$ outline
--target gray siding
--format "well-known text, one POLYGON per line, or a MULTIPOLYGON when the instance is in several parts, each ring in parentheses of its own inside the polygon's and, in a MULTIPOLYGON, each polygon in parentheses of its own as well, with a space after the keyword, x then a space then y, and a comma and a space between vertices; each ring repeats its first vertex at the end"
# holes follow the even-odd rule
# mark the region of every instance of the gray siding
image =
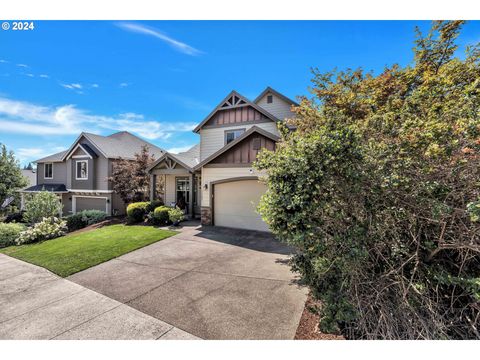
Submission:
POLYGON ((71 173, 72 171, 71 182, 72 186, 71 189, 78 190, 76 189, 83 190, 87 190, 94 189, 95 181, 95 165, 96 159, 84 158, 86 159, 71 159, 71 173), (88 165, 88 169, 87 174, 88 178, 84 180, 76 180, 76 167, 77 161, 87 161, 88 165))
POLYGON ((37 163, 37 184, 66 184, 67 178, 67 173, 66 164, 61 162, 54 162, 53 165, 53 179, 44 179, 44 163, 37 163))

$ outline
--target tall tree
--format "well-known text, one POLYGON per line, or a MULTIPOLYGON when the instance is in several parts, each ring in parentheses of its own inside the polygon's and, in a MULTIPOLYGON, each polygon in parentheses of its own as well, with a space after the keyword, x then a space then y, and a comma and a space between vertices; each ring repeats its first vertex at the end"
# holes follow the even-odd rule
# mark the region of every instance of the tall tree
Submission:
POLYGON ((13 151, 8 151, 5 145, 1 143, 0 166, 0 205, 8 197, 16 195, 16 191, 26 186, 28 183, 21 173, 20 166, 14 155, 13 151))
POLYGON ((112 182, 113 190, 119 194, 123 201, 127 204, 136 201, 144 200, 149 198, 150 177, 147 170, 150 164, 155 160, 153 156, 149 154, 148 146, 142 146, 140 153, 135 153, 135 160, 118 159, 113 164, 112 176, 107 179, 112 182))

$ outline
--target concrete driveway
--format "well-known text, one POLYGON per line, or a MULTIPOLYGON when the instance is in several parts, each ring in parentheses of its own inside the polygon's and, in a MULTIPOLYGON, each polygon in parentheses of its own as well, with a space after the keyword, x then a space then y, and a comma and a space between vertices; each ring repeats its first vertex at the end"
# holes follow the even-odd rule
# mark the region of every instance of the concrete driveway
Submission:
POLYGON ((187 332, 204 339, 293 339, 300 319, 306 298, 306 289, 299 286, 287 263, 290 251, 287 247, 278 243, 269 235, 265 233, 198 226, 196 223, 183 227, 180 234, 135 251, 71 276, 69 280, 96 291, 187 332))
POLYGON ((153 339, 197 339, 193 336, 169 324, 152 317, 119 302, 57 276, 47 270, 4 255, 0 253, 0 339, 153 339))

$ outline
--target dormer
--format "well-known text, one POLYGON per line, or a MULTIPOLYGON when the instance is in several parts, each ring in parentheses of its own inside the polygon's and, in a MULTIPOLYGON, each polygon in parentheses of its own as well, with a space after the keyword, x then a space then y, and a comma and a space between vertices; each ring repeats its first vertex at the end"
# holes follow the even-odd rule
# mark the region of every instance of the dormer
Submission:
POLYGON ((96 176, 98 153, 93 149, 93 145, 84 137, 81 137, 69 150, 66 154, 65 158, 67 165, 67 184, 69 189, 92 190, 96 188, 96 176))

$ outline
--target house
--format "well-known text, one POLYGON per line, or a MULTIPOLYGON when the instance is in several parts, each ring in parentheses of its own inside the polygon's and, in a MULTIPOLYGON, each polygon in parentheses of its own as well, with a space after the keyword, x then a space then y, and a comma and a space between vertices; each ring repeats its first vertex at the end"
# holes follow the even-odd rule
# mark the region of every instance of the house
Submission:
POLYGON ((36 173, 36 169, 22 169, 21 171, 22 175, 27 181, 27 186, 25 187, 30 187, 36 185, 37 178, 36 173))
POLYGON ((111 175, 114 161, 120 158, 134 161, 134 155, 140 152, 142 147, 147 145, 150 153, 157 159, 163 156, 165 151, 127 132, 123 131, 108 136, 104 136, 88 133, 81 133, 69 149, 37 160, 36 184, 21 191, 23 204, 25 194, 46 190, 57 194, 62 204, 62 215, 66 215, 89 209, 105 210, 108 215, 123 214, 125 210, 125 205, 119 195, 112 190, 112 184, 106 179, 111 175))
POLYGON ((227 95, 193 131, 200 135, 200 143, 183 153, 173 154, 166 152, 150 166, 149 171, 151 178, 150 198, 160 197, 155 192, 157 180, 164 183, 163 199, 167 205, 172 204, 185 203, 187 214, 191 217, 200 217, 203 224, 264 231, 268 231, 268 227, 256 212, 256 206, 261 196, 265 191, 265 185, 258 180, 261 175, 251 166, 260 150, 264 148, 274 150, 279 137, 277 123, 294 116, 291 107, 297 103, 268 86, 253 102, 235 91, 227 95))

